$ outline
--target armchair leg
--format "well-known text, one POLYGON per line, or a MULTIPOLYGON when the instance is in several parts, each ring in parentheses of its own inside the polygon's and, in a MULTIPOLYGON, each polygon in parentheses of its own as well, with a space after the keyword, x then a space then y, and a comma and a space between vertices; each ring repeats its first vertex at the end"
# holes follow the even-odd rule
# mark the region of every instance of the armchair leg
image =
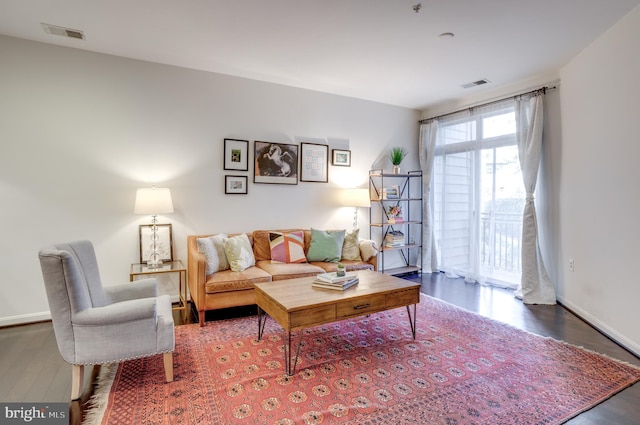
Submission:
POLYGON ((165 371, 166 382, 172 382, 173 380, 173 354, 172 352, 168 352, 163 354, 164 367, 165 371))
POLYGON ((77 365, 73 364, 72 367, 72 380, 71 399, 76 400, 80 398, 83 386, 84 380, 84 365, 77 365))

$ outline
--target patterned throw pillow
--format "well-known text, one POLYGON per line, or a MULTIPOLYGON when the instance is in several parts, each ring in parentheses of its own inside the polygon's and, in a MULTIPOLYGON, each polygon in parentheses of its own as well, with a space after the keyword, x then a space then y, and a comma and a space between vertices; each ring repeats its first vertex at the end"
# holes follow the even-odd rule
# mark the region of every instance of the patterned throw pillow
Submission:
POLYGON ((342 260, 362 261, 362 258, 360 254, 359 237, 359 229, 354 229, 351 233, 346 233, 342 249, 342 260))
POLYGON ((211 237, 201 238, 196 239, 198 251, 204 255, 207 264, 206 275, 210 275, 219 271, 226 270, 230 268, 224 249, 223 241, 227 238, 227 234, 222 233, 211 237))
POLYGON ((323 231, 311 228, 311 241, 307 257, 308 261, 329 262, 337 263, 341 259, 342 249, 345 234, 345 230, 333 231, 323 231))
POLYGON ((270 232, 270 241, 271 263, 306 263, 307 261, 304 251, 304 236, 303 231, 297 231, 286 233, 276 232, 270 232))
POLYGON ((231 270, 237 272, 242 271, 250 267, 255 265, 255 259, 249 239, 245 233, 234 237, 224 239, 224 248, 231 270))

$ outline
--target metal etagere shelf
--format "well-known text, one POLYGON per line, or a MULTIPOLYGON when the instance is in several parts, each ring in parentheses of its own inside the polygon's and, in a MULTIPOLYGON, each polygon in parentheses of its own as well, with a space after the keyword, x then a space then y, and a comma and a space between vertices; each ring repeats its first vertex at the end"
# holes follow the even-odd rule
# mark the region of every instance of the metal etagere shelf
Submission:
POLYGON ((413 171, 398 174, 386 173, 382 170, 369 170, 369 188, 371 200, 371 206, 369 220, 371 237, 379 243, 380 249, 378 263, 378 270, 386 274, 397 275, 421 272, 422 258, 422 195, 423 191, 422 171, 413 171), (394 216, 389 212, 394 206, 403 212, 398 216, 394 216), (386 259, 387 255, 394 255, 394 260, 386 259), (389 263, 393 263, 391 267, 387 267, 389 263))

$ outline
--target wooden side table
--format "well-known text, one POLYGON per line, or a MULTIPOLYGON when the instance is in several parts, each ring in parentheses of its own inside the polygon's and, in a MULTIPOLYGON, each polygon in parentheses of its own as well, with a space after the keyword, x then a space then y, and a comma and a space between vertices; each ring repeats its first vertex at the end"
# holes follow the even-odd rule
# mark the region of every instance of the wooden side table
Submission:
POLYGON ((165 262, 159 267, 150 267, 145 263, 139 263, 131 264, 130 273, 130 282, 134 281, 135 276, 160 274, 167 273, 179 273, 179 299, 178 306, 173 307, 173 310, 186 310, 187 288, 187 270, 181 260, 177 260, 170 262, 165 262))

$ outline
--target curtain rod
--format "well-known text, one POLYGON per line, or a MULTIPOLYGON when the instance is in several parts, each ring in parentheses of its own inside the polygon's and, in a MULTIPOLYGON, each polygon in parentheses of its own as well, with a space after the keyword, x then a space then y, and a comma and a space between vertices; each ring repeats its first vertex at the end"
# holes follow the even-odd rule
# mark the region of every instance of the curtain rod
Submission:
POLYGON ((420 120, 419 119, 419 124, 423 124, 429 122, 433 120, 455 114, 461 112, 465 110, 472 110, 473 108, 490 105, 497 103, 502 102, 509 99, 514 99, 518 97, 541 92, 544 93, 548 90, 552 90, 557 89, 557 85, 555 85, 550 87, 546 86, 540 87, 540 88, 517 94, 484 103, 474 105, 459 109, 455 111, 420 120))

